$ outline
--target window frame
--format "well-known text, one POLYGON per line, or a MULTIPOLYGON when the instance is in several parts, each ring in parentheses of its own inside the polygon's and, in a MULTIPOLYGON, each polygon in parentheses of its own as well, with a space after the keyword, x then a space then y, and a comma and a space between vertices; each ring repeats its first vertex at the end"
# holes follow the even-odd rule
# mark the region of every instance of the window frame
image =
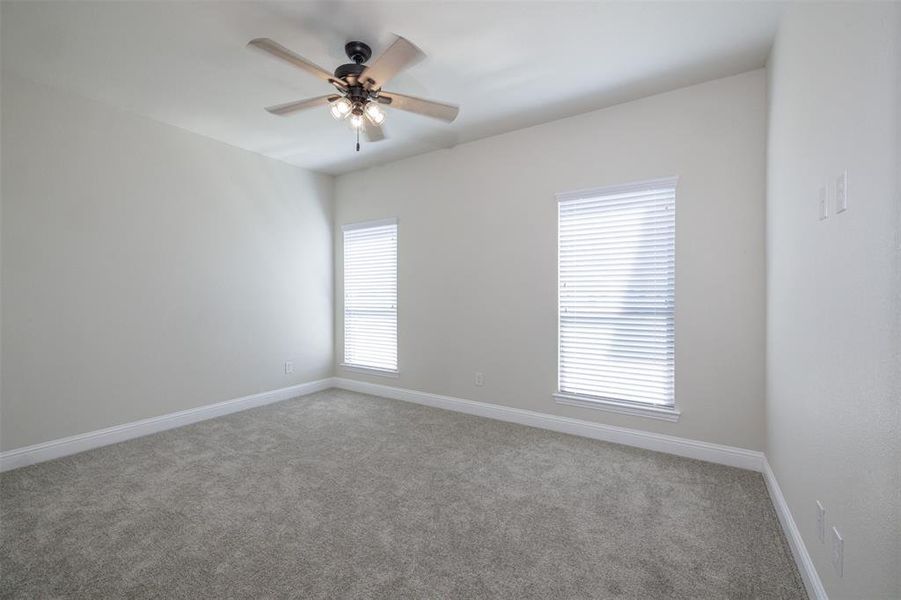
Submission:
MULTIPOLYGON (((557 306, 557 373, 556 390, 553 394, 554 401, 559 404, 674 422, 678 421, 681 414, 676 397, 675 388, 675 334, 676 294, 675 281, 673 288, 673 402, 669 405, 661 405, 630 400, 563 391, 561 387, 562 346, 561 341, 561 257, 560 206, 567 201, 641 191, 661 187, 672 187, 675 196, 678 189, 678 177, 673 176, 560 193, 555 194, 557 205, 557 288, 556 292, 557 306)), ((673 233, 674 245, 673 266, 675 272, 676 257, 675 252, 677 221, 674 213, 673 233)))
POLYGON ((395 217, 379 219, 345 224, 341 226, 342 235, 341 239, 342 257, 342 360, 338 366, 347 371, 393 378, 398 377, 400 370, 399 335, 399 251, 400 247, 399 230, 399 219, 395 217), (395 225, 395 288, 396 292, 395 301, 395 341, 396 369, 389 369, 375 366, 347 362, 347 318, 346 287, 346 265, 347 259, 345 251, 347 232, 388 226, 395 225))

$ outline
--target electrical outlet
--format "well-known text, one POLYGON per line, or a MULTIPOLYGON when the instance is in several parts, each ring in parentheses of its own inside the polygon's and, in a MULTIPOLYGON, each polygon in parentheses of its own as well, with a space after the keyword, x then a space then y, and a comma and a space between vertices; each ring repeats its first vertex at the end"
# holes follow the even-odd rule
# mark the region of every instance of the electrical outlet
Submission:
POLYGON ((828 189, 825 185, 819 189, 818 212, 818 217, 820 221, 827 219, 829 215, 828 200, 828 189))
POLYGON ((475 385, 478 386, 483 386, 484 384, 484 374, 481 372, 475 372, 475 385))
POLYGON ((294 372, 294 367, 293 362, 287 360, 284 364, 284 368, 285 374, 290 374, 294 372))
POLYGON ((816 501, 817 513, 816 518, 817 534, 820 542, 825 542, 825 508, 823 504, 818 500, 816 501))
POLYGON ((843 539, 836 527, 832 527, 832 562, 838 576, 843 577, 843 539))
POLYGON ((848 207, 847 188, 847 171, 844 172, 836 178, 834 200, 836 214, 846 211, 848 207))

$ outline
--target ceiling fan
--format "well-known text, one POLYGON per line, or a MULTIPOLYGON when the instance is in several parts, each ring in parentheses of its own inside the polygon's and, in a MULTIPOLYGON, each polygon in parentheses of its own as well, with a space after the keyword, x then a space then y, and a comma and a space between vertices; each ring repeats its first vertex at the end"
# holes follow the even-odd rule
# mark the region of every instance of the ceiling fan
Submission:
POLYGON ((368 141, 375 142, 385 138, 382 126, 386 116, 382 105, 438 119, 449 123, 455 120, 459 111, 458 106, 382 90, 383 85, 402 70, 423 59, 425 54, 405 38, 398 36, 383 53, 368 65, 364 64, 371 58, 372 52, 368 45, 359 41, 348 42, 345 46, 345 53, 354 62, 339 66, 332 74, 267 37, 250 40, 248 46, 264 51, 335 86, 337 93, 271 106, 264 109, 275 115, 286 116, 305 109, 327 105, 333 117, 338 120, 348 119, 356 134, 356 151, 360 150, 359 137, 361 129, 368 141))

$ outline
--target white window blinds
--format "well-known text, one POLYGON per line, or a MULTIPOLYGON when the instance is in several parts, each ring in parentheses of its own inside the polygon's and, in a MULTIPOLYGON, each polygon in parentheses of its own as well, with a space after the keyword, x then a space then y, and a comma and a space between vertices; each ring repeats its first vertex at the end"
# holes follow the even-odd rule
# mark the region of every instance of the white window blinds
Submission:
POLYGON ((387 219, 379 221, 344 226, 344 365, 391 371, 397 371, 397 219, 387 219))
POLYGON ((669 407, 674 406, 674 358, 675 178, 666 179, 559 195, 559 389, 561 393, 622 403, 669 407))

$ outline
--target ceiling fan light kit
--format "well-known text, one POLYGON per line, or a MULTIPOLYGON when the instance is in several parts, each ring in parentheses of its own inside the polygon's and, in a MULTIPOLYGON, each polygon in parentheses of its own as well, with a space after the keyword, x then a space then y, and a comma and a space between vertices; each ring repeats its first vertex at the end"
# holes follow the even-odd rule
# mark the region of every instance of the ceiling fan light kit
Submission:
POLYGON ((386 118, 385 106, 434 118, 450 123, 456 119, 460 107, 382 90, 382 85, 404 69, 422 60, 425 56, 421 50, 404 38, 398 36, 381 55, 368 65, 364 64, 372 57, 372 51, 368 45, 359 41, 350 41, 345 46, 345 53, 352 62, 341 65, 331 74, 309 61, 268 38, 258 38, 250 41, 248 46, 264 51, 333 85, 338 93, 267 107, 266 111, 279 116, 286 116, 314 106, 327 105, 330 113, 336 120, 348 120, 356 134, 356 150, 360 151, 359 136, 361 131, 371 143, 385 138, 382 126, 386 118))

